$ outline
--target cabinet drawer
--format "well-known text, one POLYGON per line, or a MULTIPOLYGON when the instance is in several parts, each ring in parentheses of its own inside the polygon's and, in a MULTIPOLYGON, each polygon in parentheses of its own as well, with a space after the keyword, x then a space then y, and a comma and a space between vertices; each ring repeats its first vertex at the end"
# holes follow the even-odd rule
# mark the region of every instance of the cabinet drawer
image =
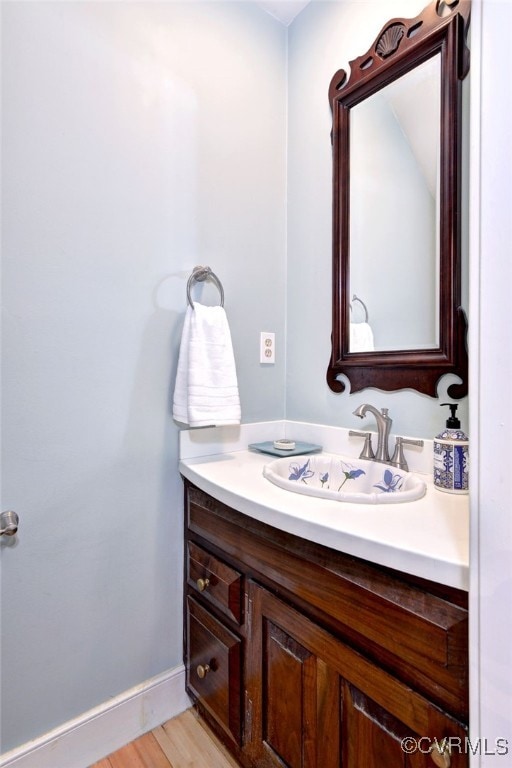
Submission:
POLYGON ((241 640, 198 603, 189 595, 187 602, 187 628, 188 648, 186 672, 187 689, 215 719, 228 735, 240 746, 241 740, 241 640))
POLYGON ((226 615, 238 624, 242 624, 242 579, 241 574, 190 540, 188 546, 187 579, 189 586, 201 593, 203 597, 217 607, 226 615))

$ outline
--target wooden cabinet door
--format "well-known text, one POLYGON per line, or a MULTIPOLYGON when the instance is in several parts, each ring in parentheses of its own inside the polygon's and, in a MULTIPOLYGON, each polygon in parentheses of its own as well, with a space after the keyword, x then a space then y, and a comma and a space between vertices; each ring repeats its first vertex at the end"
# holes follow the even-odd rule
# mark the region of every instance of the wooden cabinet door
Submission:
POLYGON ((322 659, 308 630, 313 625, 262 588, 251 583, 250 592, 251 637, 248 645, 246 703, 246 750, 254 764, 261 768, 277 766, 291 768, 337 768, 340 764, 340 700, 339 679, 336 671, 322 659))
POLYGON ((264 589, 253 583, 250 587, 250 628, 246 672, 246 749, 254 765, 264 768, 277 766, 291 768, 431 768, 450 764, 454 768, 464 768, 469 764, 464 749, 465 731, 462 726, 421 696, 264 589), (428 750, 446 737, 461 748, 452 754, 450 763, 444 761, 442 755, 435 755, 436 763, 428 750))

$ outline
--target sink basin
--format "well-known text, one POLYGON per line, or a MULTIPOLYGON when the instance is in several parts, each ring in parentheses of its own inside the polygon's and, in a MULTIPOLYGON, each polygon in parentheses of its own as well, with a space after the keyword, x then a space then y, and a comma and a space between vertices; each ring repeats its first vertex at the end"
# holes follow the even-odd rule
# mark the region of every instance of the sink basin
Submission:
POLYGON ((307 495, 352 503, 379 504, 409 502, 420 498, 426 493, 426 483, 417 475, 382 463, 361 459, 355 459, 339 455, 322 453, 313 455, 285 457, 275 460, 264 466, 263 473, 266 479, 286 490, 307 495))

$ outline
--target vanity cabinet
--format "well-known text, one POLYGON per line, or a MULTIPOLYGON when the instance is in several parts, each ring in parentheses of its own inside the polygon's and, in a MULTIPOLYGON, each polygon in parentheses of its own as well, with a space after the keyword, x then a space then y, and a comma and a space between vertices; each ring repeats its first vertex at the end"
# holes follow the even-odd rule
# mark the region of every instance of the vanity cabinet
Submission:
POLYGON ((227 506, 185 481, 185 614, 185 657, 187 690, 202 715, 244 767, 341 768, 421 768, 435 765, 461 768, 468 765, 465 743, 468 708, 467 675, 467 596, 460 591, 395 572, 299 538, 248 517, 227 506), (448 737, 452 750, 450 758, 436 749, 448 737))

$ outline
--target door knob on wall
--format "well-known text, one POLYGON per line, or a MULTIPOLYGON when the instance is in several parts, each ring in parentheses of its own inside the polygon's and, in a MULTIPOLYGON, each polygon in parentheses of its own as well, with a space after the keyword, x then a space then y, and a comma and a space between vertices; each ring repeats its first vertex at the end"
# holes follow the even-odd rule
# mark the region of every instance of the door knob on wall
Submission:
POLYGON ((5 511, 0 514, 0 535, 12 536, 16 533, 18 528, 19 518, 16 512, 12 511, 5 511))

